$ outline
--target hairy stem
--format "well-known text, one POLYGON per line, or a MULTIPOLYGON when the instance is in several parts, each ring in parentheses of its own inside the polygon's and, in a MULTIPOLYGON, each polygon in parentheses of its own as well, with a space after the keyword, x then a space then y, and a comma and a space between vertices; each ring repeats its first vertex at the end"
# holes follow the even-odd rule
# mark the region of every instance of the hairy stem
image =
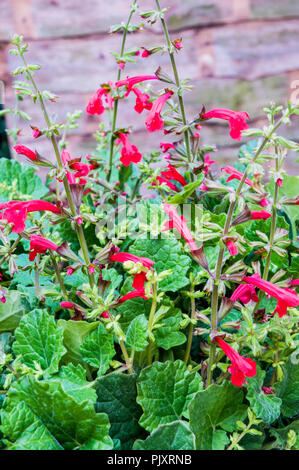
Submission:
MULTIPOLYGON (((174 56, 173 48, 166 23, 163 17, 160 17, 161 21, 167 43, 168 47, 169 55, 170 59, 177 88, 177 94, 181 113, 182 119, 184 126, 186 126, 187 122, 185 109, 180 87, 181 87, 180 81, 176 64, 174 56)), ((186 149, 187 154, 189 162, 190 162, 192 158, 190 145, 189 134, 187 130, 184 133, 184 137, 186 149)), ((161 8, 160 5, 159 0, 155 0, 158 11, 161 12, 161 8)))
POLYGON ((2 265, 13 252, 19 243, 21 239, 21 237, 19 234, 17 238, 15 241, 12 246, 11 246, 6 254, 1 258, 0 262, 0 266, 2 265))
MULTIPOLYGON (((44 116, 46 124, 49 130, 51 129, 51 123, 49 117, 42 95, 37 86, 30 70, 22 52, 19 46, 18 47, 20 56, 26 68, 26 72, 31 83, 36 93, 44 116)), ((76 225, 76 231, 80 245, 82 250, 85 263, 88 266, 90 263, 87 245, 84 234, 83 229, 80 225, 76 225)), ((63 178, 63 184, 65 189, 66 195, 72 215, 74 218, 77 214, 75 205, 73 200, 68 181, 66 175, 63 178)), ((55 137, 53 133, 52 133, 50 138, 55 154, 58 166, 61 171, 63 169, 63 165, 60 154, 57 142, 55 137)), ((89 281, 92 288, 94 285, 94 276, 88 272, 89 281)))
MULTIPOLYGON (((115 98, 114 101, 112 121, 111 135, 109 151, 109 167, 108 171, 107 180, 109 182, 111 177, 113 160, 114 148, 115 137, 114 134, 116 127, 117 116, 118 106, 118 98, 115 98)), ((131 9, 124 31, 121 45, 121 49, 120 56, 122 56, 124 52, 127 35, 128 29, 134 11, 135 10, 131 9)), ((117 81, 119 81, 121 77, 121 74, 122 70, 118 69, 117 77, 117 81)))
POLYGON ((194 289, 194 285, 195 284, 191 283, 191 318, 190 316, 191 321, 189 327, 188 337, 184 360, 186 366, 189 360, 193 336, 193 333, 194 325, 192 321, 195 317, 195 306, 194 289))
MULTIPOLYGON (((157 305, 157 284, 155 283, 153 284, 152 303, 151 308, 149 316, 148 331, 149 336, 151 335, 152 331, 153 323, 157 305)), ((150 338, 149 339, 149 344, 147 350, 147 362, 149 366, 152 362, 152 342, 150 338)))
MULTIPOLYGON (((211 311, 211 324, 212 328, 211 332, 213 336, 217 331, 218 325, 218 287, 222 270, 223 258, 225 249, 222 245, 218 253, 213 284, 211 311)), ((229 232, 235 207, 248 174, 249 170, 249 165, 247 167, 236 191, 234 200, 230 204, 224 228, 223 232, 223 236, 226 236, 229 232)), ((277 123, 263 141, 257 150, 252 160, 252 164, 256 161, 266 145, 283 121, 284 115, 277 123)), ((212 383, 212 369, 214 361, 216 348, 216 344, 213 342, 210 348, 207 381, 207 387, 212 383)))

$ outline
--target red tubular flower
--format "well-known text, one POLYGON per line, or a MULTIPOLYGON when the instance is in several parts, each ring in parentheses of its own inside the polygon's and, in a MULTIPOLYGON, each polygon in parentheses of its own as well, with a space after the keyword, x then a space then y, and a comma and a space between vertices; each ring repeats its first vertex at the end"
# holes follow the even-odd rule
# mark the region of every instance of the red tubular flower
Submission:
POLYGON ((247 112, 242 112, 229 110, 229 109, 220 108, 209 111, 201 116, 203 119, 207 119, 214 118, 223 119, 228 121, 231 129, 230 134, 231 138, 237 140, 241 140, 241 131, 248 128, 246 121, 246 119, 249 119, 250 117, 247 112))
POLYGON ((25 209, 28 211, 26 212, 45 211, 43 210, 50 211, 56 213, 61 213, 61 209, 59 208, 55 205, 46 201, 40 200, 31 200, 29 201, 11 201, 3 203, 0 203, 0 210, 7 209, 12 209, 16 210, 25 209))
POLYGON ((290 289, 286 288, 282 288, 268 281, 261 279, 258 274, 255 274, 251 276, 246 276, 242 279, 246 282, 260 289, 269 295, 278 300, 277 305, 273 313, 274 314, 277 312, 280 317, 284 316, 287 312, 287 307, 295 307, 299 305, 299 297, 296 292, 290 289))
POLYGON ((104 113, 105 109, 103 105, 102 98, 103 95, 110 93, 108 89, 103 87, 99 89, 98 89, 90 99, 88 103, 86 108, 86 112, 91 115, 95 115, 96 114, 100 115, 104 113))
POLYGON ((256 363, 250 358, 245 358, 239 354, 228 344, 220 338, 216 338, 215 340, 219 346, 232 363, 232 365, 228 368, 228 372, 232 374, 231 379, 231 384, 238 386, 243 386, 244 382, 247 384, 246 377, 252 377, 256 375, 256 363))
POLYGON ((232 295, 230 299, 234 302, 239 299, 245 304, 249 303, 252 299, 253 302, 258 302, 258 297, 256 294, 254 286, 245 284, 240 284, 237 288, 232 295))
POLYGON ((149 98, 150 98, 148 94, 144 94, 139 88, 133 88, 132 91, 136 96, 136 103, 134 108, 136 112, 140 114, 144 109, 149 110, 152 108, 152 104, 153 103, 149 102, 149 98))
POLYGON ((164 178, 177 181, 178 182, 182 185, 184 186, 187 185, 187 182, 183 176, 177 171, 175 167, 170 164, 168 164, 168 169, 161 172, 161 174, 163 177, 164 178))
POLYGON ((225 243, 230 255, 235 256, 238 254, 238 248, 236 244, 235 244, 233 240, 229 240, 225 243))
POLYGON ((33 161, 37 161, 37 154, 27 147, 23 145, 17 145, 13 147, 15 148, 14 149, 18 155, 23 155, 33 161))
POLYGON ((7 223, 12 223, 13 225, 12 232, 15 233, 20 233, 24 231, 26 227, 25 224, 27 217, 27 210, 22 208, 18 210, 14 209, 6 209, 3 214, 0 214, 0 219, 3 219, 7 221, 7 223))
POLYGON ((111 261, 123 263, 127 261, 132 261, 133 263, 137 263, 137 262, 141 263, 144 267, 150 268, 154 265, 154 261, 148 258, 144 257, 139 257, 133 254, 125 252, 118 252, 114 254, 110 257, 111 261))
POLYGON ((162 129, 164 125, 164 121, 161 119, 160 114, 162 110, 163 106, 168 99, 172 96, 173 92, 169 91, 164 94, 155 100, 152 107, 151 111, 149 112, 145 121, 146 126, 148 131, 151 132, 162 129))
POLYGON ((142 158, 142 154, 141 154, 136 146, 130 143, 126 134, 121 133, 120 132, 119 137, 120 140, 123 145, 121 152, 121 156, 120 160, 125 167, 129 166, 131 162, 132 163, 139 163, 142 158))
POLYGON ((169 150, 171 149, 175 149, 174 144, 170 143, 160 143, 160 147, 163 153, 165 153, 169 150))
POLYGON ((180 217, 177 212, 174 206, 170 204, 164 203, 163 208, 165 212, 171 220, 165 223, 165 227, 162 231, 170 230, 176 228, 189 245, 191 250, 192 251, 197 250, 196 244, 188 227, 186 223, 186 219, 182 216, 180 217))
POLYGON ((145 291, 143 290, 134 290, 121 297, 118 301, 118 303, 122 303, 126 301, 126 300, 130 300, 130 299, 139 297, 144 299, 147 300, 147 298, 145 295, 145 291))
POLYGON ((46 239, 39 235, 31 235, 30 240, 30 247, 29 260, 33 262, 35 258, 38 253, 44 254, 48 248, 57 252, 58 246, 49 240, 46 239))
MULTIPOLYGON (((61 154, 61 158, 64 165, 65 167, 70 160, 71 162, 71 157, 69 152, 68 152, 64 149, 61 154)), ((66 171, 67 181, 68 179, 69 184, 75 184, 76 182, 75 175, 72 173, 68 171, 66 171)))
POLYGON ((60 301, 60 306, 63 308, 73 308, 74 306, 74 304, 68 301, 62 301, 61 303, 60 301))
POLYGON ((259 203, 259 204, 261 207, 265 207, 269 204, 268 200, 264 197, 259 203))
MULTIPOLYGON (((178 188, 172 183, 165 178, 160 176, 157 176, 156 179, 160 185, 163 183, 164 183, 171 189, 177 192, 178 190, 178 188)), ((153 181, 152 184, 154 186, 156 186, 157 185, 155 181, 153 181)))
MULTIPOLYGON (((226 183, 234 179, 241 181, 244 175, 241 172, 230 166, 224 166, 226 167, 222 168, 222 171, 224 171, 230 175, 226 181, 226 183)), ((249 178, 246 178, 245 181, 246 184, 252 187, 253 183, 249 178)))
POLYGON ((210 160, 210 156, 209 154, 204 157, 204 173, 205 177, 207 175, 212 164, 220 163, 217 161, 212 161, 210 160))
POLYGON ((140 76, 128 77, 125 79, 115 82, 115 86, 118 87, 126 86, 127 88, 126 96, 130 93, 134 85, 149 80, 158 80, 157 76, 153 75, 142 75, 140 76))
POLYGON ((259 210, 261 211, 251 211, 251 219, 253 220, 257 220, 261 219, 266 220, 271 217, 272 214, 271 213, 264 210, 259 210))

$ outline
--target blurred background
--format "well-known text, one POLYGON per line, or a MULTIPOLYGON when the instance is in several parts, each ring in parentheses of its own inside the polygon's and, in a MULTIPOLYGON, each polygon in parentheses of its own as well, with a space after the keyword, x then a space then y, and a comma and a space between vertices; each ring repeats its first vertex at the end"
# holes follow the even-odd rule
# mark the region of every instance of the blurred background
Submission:
MULTIPOLYGON (((184 95, 189 120, 198 114, 204 104, 208 110, 214 107, 225 107, 250 113, 253 128, 264 123, 262 108, 272 101, 283 105, 299 85, 299 51, 298 42, 299 20, 299 0, 160 0, 162 8, 169 8, 166 16, 172 40, 183 38, 183 48, 176 56, 181 79, 190 78, 195 90, 184 95)), ((19 64, 18 58, 9 54, 9 37, 15 32, 23 35, 29 46, 28 61, 43 66, 35 75, 40 87, 60 96, 56 103, 48 103, 49 112, 64 121, 67 111, 84 110, 88 100, 101 83, 116 79, 117 69, 114 58, 109 52, 120 50, 121 34, 108 34, 110 26, 127 20, 131 0, 0 0, 0 78, 5 84, 5 107, 15 107, 15 98, 11 88, 12 80, 10 74, 19 64)), ((239 143, 230 139, 228 125, 219 121, 205 125, 201 133, 202 142, 206 144, 216 144, 219 150, 217 160, 231 162, 235 159, 239 143)), ((119 112, 118 125, 134 125, 134 130, 131 139, 143 152, 159 145, 161 135, 147 133, 144 123, 145 114, 139 115, 134 111, 132 106, 122 104, 119 112)), ((92 135, 103 117, 89 116, 83 112, 79 128, 68 135, 69 149, 74 157, 86 154, 96 148, 92 135)), ((170 72, 168 55, 155 54, 147 58, 136 57, 136 64, 127 64, 122 75, 153 74, 159 65, 170 72)), ((128 36, 127 47, 152 47, 165 42, 158 23, 151 27, 145 25, 142 31, 128 36)), ((29 126, 22 121, 18 125, 23 128, 19 143, 35 147, 45 156, 49 156, 52 151, 45 138, 33 143, 29 126)), ((21 106, 32 118, 31 125, 44 126, 38 107, 28 99, 21 106)), ((282 134, 294 140, 299 141, 298 122, 283 130, 282 134)), ((7 151, 3 121, 0 127, 1 156, 7 151)), ((154 0, 139 0, 140 10, 155 9, 154 0)), ((295 166, 296 156, 291 153, 288 165, 291 174, 297 173, 295 166)), ((11 128, 14 124, 8 114, 5 127, 11 128)), ((137 24, 140 20, 136 15, 132 22, 137 24)))

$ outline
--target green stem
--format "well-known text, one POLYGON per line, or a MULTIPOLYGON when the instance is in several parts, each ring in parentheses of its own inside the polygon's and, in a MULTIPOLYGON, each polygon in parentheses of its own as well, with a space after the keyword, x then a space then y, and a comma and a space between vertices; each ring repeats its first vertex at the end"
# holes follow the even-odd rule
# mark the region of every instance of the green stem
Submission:
MULTIPOLYGON (((225 248, 221 245, 218 255, 216 264, 212 295, 211 314, 211 333, 217 333, 218 325, 218 289, 221 273, 225 248)), ((249 165, 247 167, 236 191, 234 200, 230 204, 223 232, 223 237, 229 233, 236 203, 243 187, 249 171, 249 165)), ((267 137, 266 136, 257 150, 252 160, 253 164, 257 159, 272 136, 281 124, 285 116, 283 116, 277 123, 267 137)), ((212 369, 214 361, 216 348, 216 344, 213 342, 210 348, 207 381, 207 387, 212 383, 212 369)))
POLYGON ((51 259, 55 272, 57 279, 59 283, 64 297, 67 302, 68 300, 68 294, 64 285, 61 275, 55 256, 52 251, 49 251, 51 259))
MULTIPOLYGON (((111 177, 113 160, 114 146, 115 137, 114 134, 116 127, 117 116, 118 106, 118 98, 115 98, 114 102, 112 122, 111 135, 109 151, 109 169, 107 177, 107 181, 109 182, 111 177)), ((128 29, 134 11, 135 10, 131 9, 126 26, 125 27, 123 36, 122 40, 120 56, 122 57, 122 56, 124 52, 126 40, 128 29)), ((119 81, 121 77, 121 74, 122 70, 118 69, 117 77, 117 81, 119 81)))
POLYGON ((38 300, 39 298, 39 267, 40 255, 38 254, 36 259, 35 266, 35 293, 38 300))
MULTIPOLYGON (((26 68, 26 71, 30 81, 37 95, 48 129, 50 130, 51 124, 45 105, 43 98, 36 84, 32 74, 25 59, 23 54, 18 46, 20 56, 26 68)), ((87 246, 82 226, 77 225, 76 231, 80 245, 82 250, 85 263, 88 266, 90 262, 87 246)), ((71 213, 74 218, 77 214, 76 208, 73 200, 69 184, 66 175, 63 177, 63 182, 71 213)), ((55 137, 52 133, 50 139, 53 146, 57 162, 60 170, 64 169, 63 168, 63 162, 62 162, 57 142, 55 137)), ((95 283, 94 280, 94 276, 88 272, 88 276, 91 287, 93 287, 95 283)))
MULTIPOLYGON (((128 370, 130 374, 133 374, 134 372, 134 368, 133 370, 131 359, 130 361, 129 355, 126 348, 124 341, 120 335, 118 333, 116 329, 115 334, 117 335, 120 347, 125 360, 126 365, 128 370)), ((107 312, 111 321, 114 322, 115 320, 115 318, 111 312, 107 310, 107 312)))
POLYGON ((6 254, 1 258, 0 263, 0 267, 3 264, 12 253, 17 246, 21 239, 21 237, 19 234, 17 238, 15 241, 12 246, 11 246, 6 254))
MULTIPOLYGON (((157 304, 157 284, 153 283, 152 303, 150 312, 149 316, 148 331, 149 336, 151 335, 157 304)), ((147 362, 149 366, 152 362, 152 342, 150 338, 149 339, 149 344, 147 350, 147 362)))
MULTIPOLYGON (((166 23, 163 17, 160 17, 168 47, 169 55, 172 67, 177 88, 177 94, 181 113, 182 119, 184 126, 186 126, 187 122, 184 104, 183 99, 181 95, 181 86, 177 68, 174 56, 173 48, 166 23)), ((184 133, 184 135, 186 150, 189 162, 191 162, 191 152, 188 129, 184 133)), ((161 9, 160 5, 159 0, 155 0, 158 10, 161 14, 161 9)))
POLYGON ((194 285, 195 284, 191 283, 191 315, 190 319, 191 319, 189 327, 188 337, 184 361, 187 366, 187 362, 188 364, 190 354, 193 336, 194 323, 191 321, 195 319, 195 306, 194 289, 194 285))

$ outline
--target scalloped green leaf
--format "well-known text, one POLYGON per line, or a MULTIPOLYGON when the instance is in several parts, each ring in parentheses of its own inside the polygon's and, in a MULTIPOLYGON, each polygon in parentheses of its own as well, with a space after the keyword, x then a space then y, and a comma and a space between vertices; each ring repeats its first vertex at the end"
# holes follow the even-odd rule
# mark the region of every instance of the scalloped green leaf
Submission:
POLYGON ((5 295, 6 299, 6 303, 0 303, 0 333, 7 331, 13 331, 18 325, 21 319, 24 314, 24 309, 21 303, 21 294, 17 291, 10 291, 5 295))
POLYGON ((96 401, 96 394, 95 389, 91 387, 92 383, 86 380, 86 371, 82 365, 80 364, 75 365, 70 363, 66 366, 62 366, 59 371, 57 375, 53 376, 50 380, 59 380, 64 390, 71 396, 79 403, 89 400, 93 403, 96 401))
POLYGON ((219 432, 215 433, 217 425, 225 431, 232 432, 236 427, 236 421, 241 420, 246 416, 246 405, 242 404, 244 395, 241 389, 234 386, 230 382, 226 382, 221 385, 212 385, 196 394, 189 406, 190 427, 196 437, 197 449, 206 450, 213 450, 223 448, 227 440, 224 432, 219 432))
POLYGON ((287 363, 284 368, 284 375, 282 381, 276 384, 275 389, 277 396, 282 400, 281 411, 283 416, 290 418, 298 414, 299 412, 299 366, 298 355, 295 351, 295 354, 290 357, 287 363))
POLYGON ((13 345, 13 350, 16 355, 21 355, 23 363, 36 370, 36 362, 45 375, 57 373, 60 360, 66 350, 63 345, 63 329, 56 324, 53 316, 49 315, 46 310, 39 310, 37 309, 22 317, 18 327, 15 331, 15 341, 13 345))
POLYGON ((116 353, 114 347, 113 335, 107 331, 105 327, 99 322, 97 329, 88 334, 83 341, 81 346, 79 348, 83 361, 93 367, 98 369, 97 376, 103 375, 109 368, 110 362, 116 353))
POLYGON ((188 404, 195 394, 203 387, 202 380, 198 373, 189 371, 184 363, 177 359, 175 362, 169 361, 162 363, 156 362, 142 370, 137 382, 138 396, 137 401, 141 406, 143 410, 143 414, 140 419, 140 425, 150 432, 162 424, 169 423, 173 421, 180 420, 187 409, 188 404))
POLYGON ((143 351, 147 347, 148 343, 147 339, 148 335, 148 330, 147 332, 148 325, 148 321, 144 314, 136 316, 130 324, 126 336, 126 342, 130 347, 136 351, 143 351))
POLYGON ((133 443, 136 438, 142 436, 144 432, 138 422, 142 412, 141 408, 136 401, 137 392, 136 385, 136 376, 132 375, 118 374, 110 374, 98 379, 96 387, 97 399, 95 406, 96 411, 107 413, 111 425, 110 434, 113 440, 118 439, 121 443, 121 449, 131 449, 133 443))
POLYGON ((174 421, 174 422, 162 425, 155 429, 151 435, 146 439, 144 441, 140 440, 135 441, 133 446, 133 450, 195 450, 195 437, 189 428, 186 422, 182 421, 174 421))
POLYGON ((259 368, 255 377, 248 378, 247 398, 250 403, 252 409, 256 414, 256 416, 264 421, 268 425, 269 425, 278 419, 280 415, 281 407, 282 400, 275 395, 265 395, 261 388, 263 386, 264 378, 267 373, 259 368))
POLYGON ((11 197, 12 191, 11 187, 15 188, 14 193, 14 199, 20 199, 20 194, 24 200, 33 199, 42 199, 48 192, 48 188, 43 183, 40 177, 35 174, 35 168, 18 162, 19 161, 2 158, 0 160, 0 202, 8 201, 11 197), (1 188, 1 183, 9 187, 5 190, 1 188))
POLYGON ((85 321, 81 321, 63 320, 62 319, 57 322, 58 326, 61 326, 63 330, 63 343, 67 353, 63 356, 62 361, 63 364, 67 364, 71 362, 76 365, 80 363, 84 364, 80 351, 80 347, 85 337, 91 332, 97 328, 98 322, 89 323, 85 321))
POLYGON ((66 449, 97 450, 113 449, 113 442, 109 435, 109 421, 108 416, 104 413, 96 413, 93 405, 90 401, 86 401, 79 403, 64 390, 60 381, 38 381, 32 376, 27 375, 11 385, 6 401, 5 411, 10 412, 20 403, 25 403, 44 425, 54 438, 66 449))

